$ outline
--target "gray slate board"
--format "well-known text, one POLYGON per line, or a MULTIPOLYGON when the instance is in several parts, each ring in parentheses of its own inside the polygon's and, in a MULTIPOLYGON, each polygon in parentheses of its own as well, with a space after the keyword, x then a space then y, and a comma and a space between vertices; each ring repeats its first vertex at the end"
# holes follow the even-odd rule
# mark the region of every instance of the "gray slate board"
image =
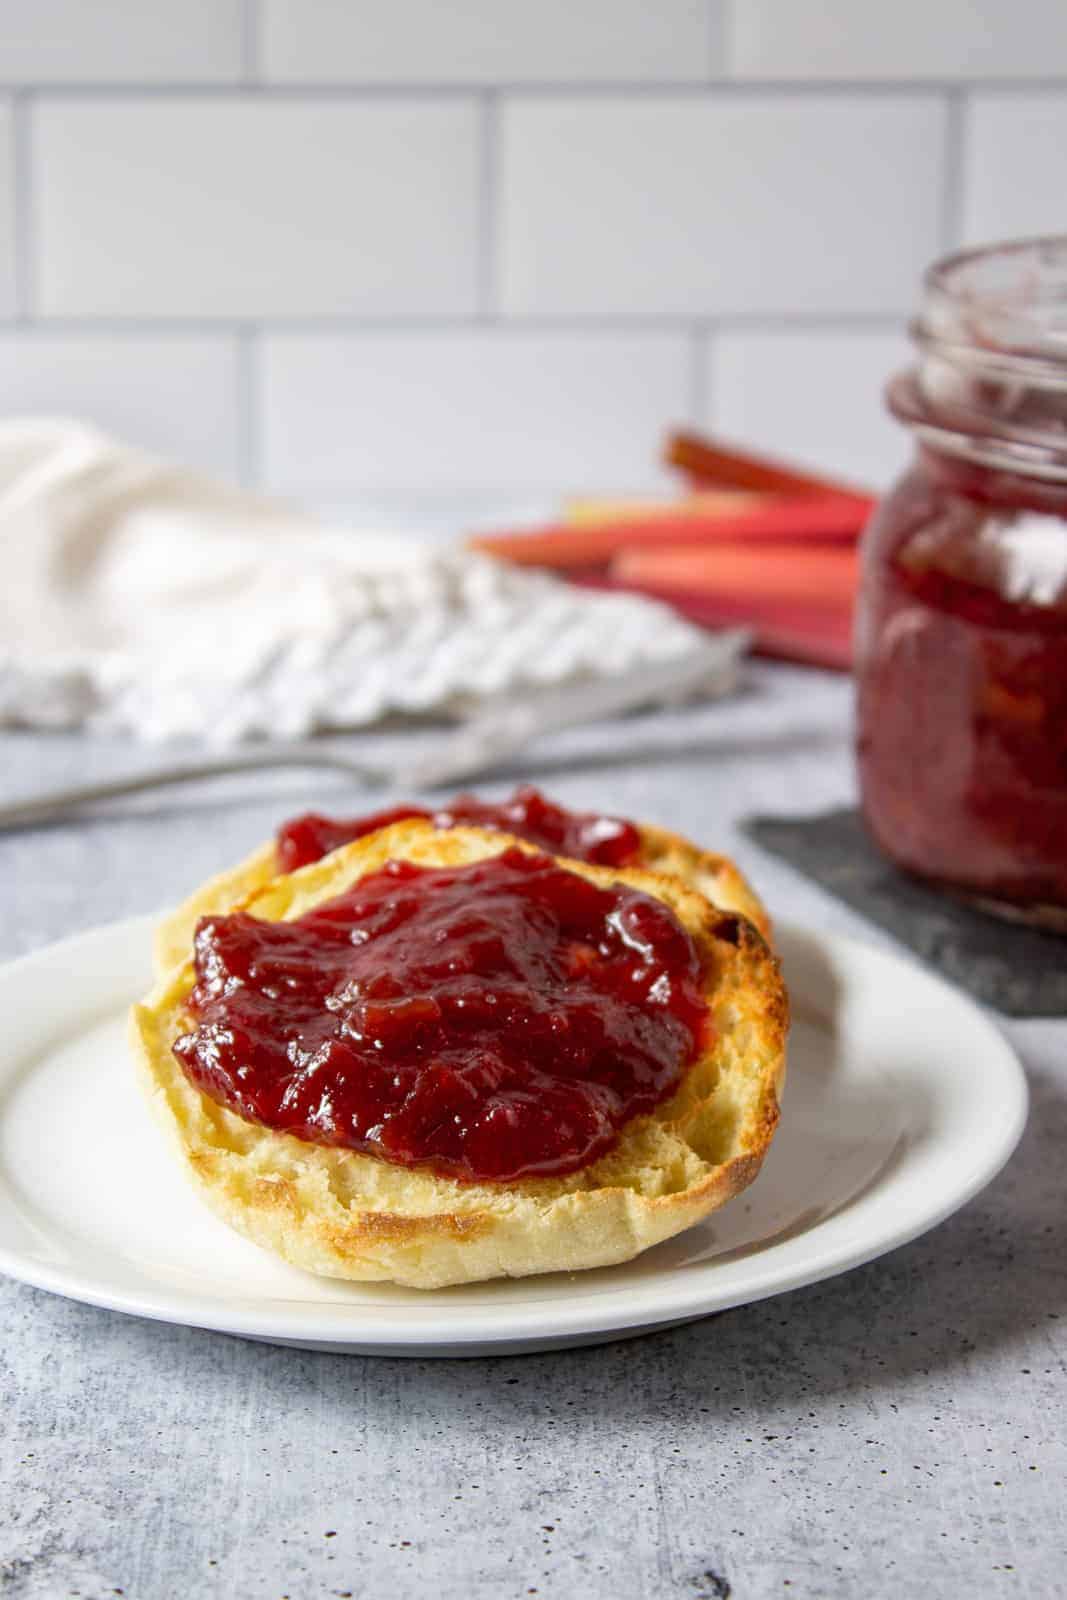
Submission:
POLYGON ((856 809, 837 809, 810 818, 754 817, 742 825, 752 838, 883 927, 934 968, 981 1001, 1010 1016, 1067 1016, 1067 938, 1010 923, 962 904, 896 870, 874 847, 856 809))

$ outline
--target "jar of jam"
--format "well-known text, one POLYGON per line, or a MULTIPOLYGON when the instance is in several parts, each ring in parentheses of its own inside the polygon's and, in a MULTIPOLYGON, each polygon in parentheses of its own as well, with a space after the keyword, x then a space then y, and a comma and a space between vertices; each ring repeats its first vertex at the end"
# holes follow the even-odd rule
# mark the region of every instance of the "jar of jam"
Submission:
POLYGON ((1067 238, 1045 238, 962 253, 937 263, 926 276, 923 306, 912 331, 920 354, 916 365, 888 386, 889 408, 913 430, 918 450, 913 465, 882 503, 864 537, 856 637, 859 767, 864 815, 879 846, 900 866, 1007 915, 1067 931, 1067 238))

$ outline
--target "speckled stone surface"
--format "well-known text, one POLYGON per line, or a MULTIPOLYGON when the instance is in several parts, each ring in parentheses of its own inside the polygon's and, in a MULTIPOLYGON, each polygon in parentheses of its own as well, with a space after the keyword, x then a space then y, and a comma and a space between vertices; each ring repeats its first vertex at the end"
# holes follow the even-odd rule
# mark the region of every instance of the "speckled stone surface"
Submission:
MULTIPOLYGON (((1067 1023, 1019 1020, 1005 1027, 1026 1061, 1035 1107, 1021 1151, 990 1189, 929 1236, 861 1270, 811 1289, 635 1341, 551 1355, 435 1362, 313 1355, 112 1315, 0 1280, 0 1599, 263 1600, 432 1595, 437 1600, 536 1595, 587 1600, 755 1600, 1021 1596, 1058 1600, 1067 1592, 1067 1447, 1065 1443, 1067 1023)), ((535 775, 563 799, 647 817, 735 850, 778 915, 888 943, 886 937, 736 831, 743 814, 823 810, 852 800, 847 686, 816 674, 760 669, 735 703, 561 737, 535 775)), ((0 956, 11 956, 91 924, 162 905, 257 842, 279 815, 312 802, 359 805, 335 780, 289 775, 132 803, 91 820, 0 838, 0 956)), ((150 760, 150 753, 113 743, 11 736, 0 739, 0 787, 9 795, 150 760)))

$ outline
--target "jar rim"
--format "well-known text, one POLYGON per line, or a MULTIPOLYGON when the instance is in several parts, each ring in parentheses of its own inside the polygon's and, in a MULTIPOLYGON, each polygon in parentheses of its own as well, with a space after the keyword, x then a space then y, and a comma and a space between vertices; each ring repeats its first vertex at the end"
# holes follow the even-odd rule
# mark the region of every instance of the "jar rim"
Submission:
POLYGON ((932 262, 923 275, 924 305, 911 330, 920 344, 936 343, 955 352, 958 359, 971 359, 1002 371, 1025 364, 1027 377, 1059 386, 1067 383, 1067 235, 1052 234, 1011 239, 962 249, 932 262))
POLYGON ((1001 470, 1064 481, 1067 477, 1067 235, 1048 235, 1004 241, 961 250, 935 261, 923 275, 923 302, 910 330, 919 351, 918 367, 893 379, 888 391, 889 408, 932 448, 1001 470))

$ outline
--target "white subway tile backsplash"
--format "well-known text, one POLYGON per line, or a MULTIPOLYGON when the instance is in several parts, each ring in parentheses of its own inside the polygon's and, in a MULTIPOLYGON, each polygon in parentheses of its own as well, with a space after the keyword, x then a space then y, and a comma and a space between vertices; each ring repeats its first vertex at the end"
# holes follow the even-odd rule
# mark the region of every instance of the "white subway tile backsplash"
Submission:
POLYGON ((962 79, 1043 77, 1067 67, 1067 6, 1057 0, 890 0, 735 0, 731 16, 730 69, 739 77, 763 79, 962 79))
POLYGON ((264 459, 267 485, 286 492, 551 491, 642 488, 661 481, 656 462, 664 426, 687 415, 688 344, 683 336, 663 333, 531 332, 486 331, 338 336, 275 335, 265 342, 264 459))
POLYGON ((945 134, 945 108, 931 96, 781 95, 735 98, 517 98, 506 105, 499 168, 502 305, 509 314, 675 314, 899 311, 912 302, 917 274, 938 248, 945 134))
POLYGON ((963 220, 964 242, 975 243, 1034 234, 1067 232, 1067 208, 1064 196, 1064 174, 1067 151, 1067 90, 1046 94, 989 93, 976 95, 969 107, 965 125, 963 220))
POLYGON ((269 79, 290 82, 418 83, 569 82, 700 80, 719 64, 714 54, 722 0, 541 0, 466 0, 446 5, 433 0, 263 0, 263 74, 269 79))
POLYGON ((888 377, 908 364, 912 351, 903 333, 811 330, 723 332, 710 340, 706 355, 707 424, 724 435, 855 482, 880 488, 889 482, 909 453, 906 431, 887 414, 882 393, 888 377))
POLYGON ((242 69, 242 0, 111 0, 2 0, 0 7, 0 81, 141 83, 188 81, 211 83, 237 79, 242 69))
POLYGON ((231 337, 102 335, 69 336, 21 330, 0 335, 0 416, 56 415, 89 421, 135 445, 183 463, 231 477, 238 476, 240 428, 234 343, 231 337))
POLYGON ((245 470, 316 505, 435 508, 450 529, 462 504, 536 508, 568 488, 638 490, 663 482, 655 461, 663 428, 702 403, 706 425, 877 485, 908 450, 880 403, 884 375, 908 358, 904 337, 887 330, 917 305, 922 267, 954 244, 1066 229, 1061 194, 1067 135, 1067 0, 453 0, 0 0, 0 409, 78 413, 148 448, 229 475, 245 470))
POLYGON ((11 316, 15 310, 16 292, 15 285, 17 252, 15 190, 15 161, 13 115, 10 104, 0 98, 0 316, 11 316))
POLYGON ((33 148, 38 225, 35 309, 52 316, 147 316, 251 318, 274 315, 467 313, 477 300, 477 109, 463 100, 401 99, 360 103, 326 100, 300 102, 178 97, 105 102, 50 98, 36 108, 33 148))

